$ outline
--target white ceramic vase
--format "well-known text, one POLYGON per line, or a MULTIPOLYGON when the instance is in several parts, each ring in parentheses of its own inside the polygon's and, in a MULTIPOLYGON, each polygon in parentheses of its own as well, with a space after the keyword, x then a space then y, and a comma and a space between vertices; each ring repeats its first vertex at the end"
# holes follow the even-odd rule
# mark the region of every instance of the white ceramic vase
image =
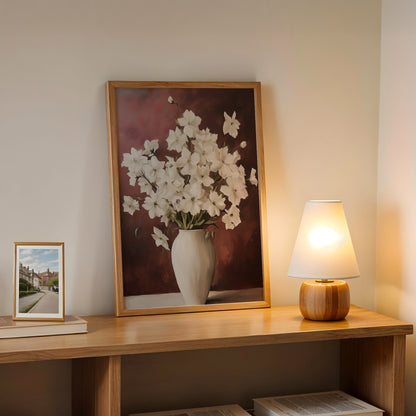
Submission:
POLYGON ((186 305, 196 305, 205 304, 208 296, 215 270, 215 263, 216 259, 214 246, 211 238, 205 239, 205 230, 199 229, 197 230, 180 230, 172 245, 171 252, 171 258, 176 280, 186 305))

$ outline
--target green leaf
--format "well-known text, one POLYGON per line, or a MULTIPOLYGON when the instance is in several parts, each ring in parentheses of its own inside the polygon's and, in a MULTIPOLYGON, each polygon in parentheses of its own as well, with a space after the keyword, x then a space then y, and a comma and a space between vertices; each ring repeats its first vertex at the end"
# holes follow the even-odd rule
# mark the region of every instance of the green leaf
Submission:
POLYGON ((209 220, 204 223, 207 225, 215 225, 215 221, 211 220, 209 220))
POLYGON ((184 229, 186 230, 187 228, 186 216, 183 211, 182 213, 181 211, 181 215, 184 229))
POLYGON ((138 234, 140 229, 140 227, 137 227, 134 232, 135 238, 138 238, 138 234))

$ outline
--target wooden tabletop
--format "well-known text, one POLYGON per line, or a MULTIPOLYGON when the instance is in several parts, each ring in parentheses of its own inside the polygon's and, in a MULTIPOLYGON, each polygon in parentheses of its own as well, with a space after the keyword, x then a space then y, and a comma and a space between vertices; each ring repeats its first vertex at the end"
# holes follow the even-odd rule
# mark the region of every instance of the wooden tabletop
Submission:
POLYGON ((345 320, 331 322, 303 320, 297 306, 283 306, 261 309, 241 310, 133 317, 95 316, 82 317, 88 321, 88 334, 80 334, 11 339, 0 339, 0 363, 119 355, 229 347, 303 342, 355 338, 401 335, 411 334, 414 330, 412 325, 354 306, 345 320))

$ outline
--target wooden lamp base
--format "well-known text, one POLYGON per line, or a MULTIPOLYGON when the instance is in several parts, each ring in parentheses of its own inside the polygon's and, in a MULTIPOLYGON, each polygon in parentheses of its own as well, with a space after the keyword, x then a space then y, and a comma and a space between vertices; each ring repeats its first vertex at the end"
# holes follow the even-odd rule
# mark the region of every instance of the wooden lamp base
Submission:
POLYGON ((341 320, 348 314, 350 306, 350 296, 348 284, 344 281, 340 280, 312 280, 303 282, 300 291, 299 302, 300 310, 305 319, 322 321, 341 320))

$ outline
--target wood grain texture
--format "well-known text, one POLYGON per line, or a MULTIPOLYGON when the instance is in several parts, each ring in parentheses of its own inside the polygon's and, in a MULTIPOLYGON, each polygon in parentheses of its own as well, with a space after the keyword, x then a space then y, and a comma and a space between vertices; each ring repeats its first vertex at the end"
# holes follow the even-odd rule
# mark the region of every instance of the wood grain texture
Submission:
POLYGON ((299 304, 302 315, 307 319, 314 320, 340 320, 345 318, 349 311, 350 305, 350 294, 348 284, 344 281, 339 280, 335 281, 304 281, 301 286, 299 298, 299 304))
POLYGON ((303 319, 298 310, 298 306, 284 306, 263 309, 241 310, 115 318, 111 316, 96 316, 84 317, 88 322, 88 334, 82 334, 24 339, 3 339, 0 344, 0 363, 93 357, 158 352, 273 344, 359 338, 405 335, 413 332, 413 326, 353 305, 346 320, 338 321, 311 321, 303 319))
POLYGON ((116 114, 115 85, 110 82, 106 82, 106 114, 107 126, 108 148, 108 159, 110 186, 111 212, 113 239, 113 263, 114 279, 115 301, 116 314, 119 315, 122 310, 124 310, 122 268, 122 262, 121 231, 120 216, 119 193, 118 153, 116 114))
POLYGON ((120 416, 121 388, 121 356, 112 356, 110 357, 102 357, 96 358, 96 370, 95 411, 95 416, 120 416))
POLYGON ((160 81, 108 81, 107 84, 115 88, 257 88, 262 84, 259 82, 206 82, 202 81, 198 82, 182 82, 160 81))
POLYGON ((180 314, 190 312, 224 311, 229 310, 242 309, 265 308, 270 306, 268 302, 264 301, 254 301, 252 302, 225 303, 196 305, 182 306, 166 307, 156 308, 138 309, 126 309, 123 307, 117 314, 117 316, 122 317, 143 315, 166 314, 180 314))
POLYGON ((112 356, 110 357, 86 358, 73 360, 72 365, 72 414, 75 416, 120 416, 121 387, 121 356, 112 356))
POLYGON ((253 87, 255 92, 255 109, 256 127, 257 147, 258 169, 258 173, 260 208, 261 237, 262 241, 262 256, 263 278, 264 300, 268 305, 271 305, 270 288, 269 255, 267 227, 267 213, 266 208, 267 204, 266 197, 265 169, 264 156, 264 147, 262 125, 263 127, 262 117, 261 94, 261 83, 254 83, 253 87))
POLYGON ((341 346, 340 386, 343 390, 375 405, 385 410, 384 416, 404 416, 404 380, 405 352, 405 335, 398 335, 394 336, 343 340, 341 346))

